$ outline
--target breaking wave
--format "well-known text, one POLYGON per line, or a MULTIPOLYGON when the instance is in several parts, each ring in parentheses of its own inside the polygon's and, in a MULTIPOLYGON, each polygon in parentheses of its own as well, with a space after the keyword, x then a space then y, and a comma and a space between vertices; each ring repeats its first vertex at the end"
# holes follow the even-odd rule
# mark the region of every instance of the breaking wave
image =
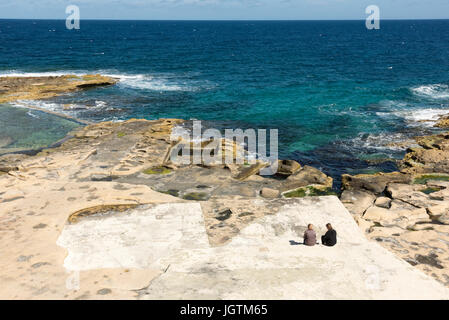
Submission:
POLYGON ((449 99, 449 86, 445 84, 433 84, 429 85, 424 85, 417 87, 415 87, 411 89, 412 93, 418 96, 432 99, 439 100, 449 99))
POLYGON ((106 70, 87 71, 73 70, 69 70, 49 72, 24 72, 13 70, 1 73, 0 72, 0 77, 28 77, 51 76, 61 76, 69 74, 79 76, 83 76, 89 74, 100 74, 119 79, 119 85, 130 88, 163 92, 164 91, 185 91, 187 92, 211 89, 215 87, 215 85, 208 81, 200 81, 190 79, 183 75, 169 74, 135 74, 117 73, 106 70))

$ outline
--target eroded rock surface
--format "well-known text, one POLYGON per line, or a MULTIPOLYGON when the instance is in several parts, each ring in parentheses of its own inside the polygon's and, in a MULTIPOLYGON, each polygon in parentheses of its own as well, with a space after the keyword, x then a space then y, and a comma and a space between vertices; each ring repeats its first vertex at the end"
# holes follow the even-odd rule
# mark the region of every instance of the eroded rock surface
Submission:
POLYGON ((91 75, 77 76, 73 75, 53 76, 31 77, 0 77, 0 103, 4 103, 19 100, 30 100, 50 98, 64 93, 95 87, 115 84, 118 80, 110 77, 100 75, 91 75))
MULTIPOLYGON (((80 274, 80 292, 87 298, 96 298, 104 293, 111 297, 119 295, 140 299, 380 299, 384 298, 413 299, 448 298, 449 290, 443 286, 363 236, 355 223, 335 196, 298 199, 290 199, 276 205, 268 200, 260 200, 248 209, 275 206, 270 215, 264 216, 256 212, 257 217, 228 242, 219 246, 210 245, 203 222, 204 206, 197 203, 160 204, 139 207, 128 212, 102 217, 88 217, 73 225, 67 225, 57 242, 69 251, 64 263, 69 272, 80 274), (317 225, 318 237, 325 232, 324 225, 329 220, 333 221, 335 228, 341 230, 338 244, 331 248, 322 246, 308 247, 301 244, 306 224, 311 221, 317 225), (128 270, 128 278, 136 279, 128 283, 111 280, 107 283, 95 284, 87 275, 96 270, 101 275, 100 270, 124 270, 128 270), (139 268, 142 277, 139 281, 131 275, 139 268)), ((250 205, 248 201, 236 199, 232 208, 217 212, 217 218, 224 216, 230 219, 238 215, 239 209, 250 205)), ((433 257, 419 257, 419 260, 434 264, 433 257)), ((119 275, 117 280, 123 280, 123 276, 119 275)))
MULTIPOLYGON (((3 171, 0 177, 0 243, 14 245, 2 246, 0 264, 0 297, 14 299, 69 298, 74 299, 147 298, 362 298, 448 298, 447 289, 363 237, 351 217, 335 196, 307 197, 325 194, 332 185, 332 179, 317 169, 287 161, 277 177, 265 177, 257 174, 264 164, 245 163, 232 165, 214 164, 185 165, 172 162, 169 155, 180 142, 172 140, 171 131, 184 123, 180 119, 141 120, 133 119, 128 121, 98 123, 81 128, 57 148, 47 149, 34 156, 2 158, 3 171), (325 223, 332 222, 340 233, 338 246, 334 248, 294 246, 301 243, 305 226, 310 222, 318 226, 318 234, 322 234, 325 223), (363 270, 370 264, 380 277, 375 288, 364 286, 372 270, 363 270)), ((403 190, 386 182, 385 189, 398 195, 385 210, 394 210, 402 222, 393 228, 409 232, 410 226, 424 232, 421 224, 445 221, 446 213, 439 202, 427 208, 416 208, 414 200, 427 201, 421 198, 406 199, 403 190), (417 217, 402 219, 411 205, 417 217)), ((430 255, 423 251, 412 257, 419 264, 444 266, 440 251, 430 255)), ((365 190, 365 194, 347 195, 354 205, 360 197, 368 208, 384 202, 365 190)), ((428 181, 426 187, 438 188, 437 192, 423 194, 443 203, 447 196, 446 185, 428 181)), ((224 142, 219 146, 228 152, 238 152, 237 147, 224 142)), ((376 221, 362 218, 366 211, 354 214, 376 227, 376 221)), ((396 224, 396 217, 383 220, 396 224)))
POLYGON ((401 172, 385 173, 370 175, 343 176, 343 191, 341 199, 345 206, 353 215, 362 230, 366 233, 367 237, 378 242, 412 265, 428 274, 449 287, 449 145, 449 133, 443 133, 429 136, 415 138, 420 147, 410 148, 404 158, 400 163, 401 172))
MULTIPOLYGON (((125 122, 107 122, 85 126, 72 133, 72 137, 56 148, 46 149, 34 156, 18 155, 5 155, 0 158, 0 242, 9 245, 1 247, 0 271, 0 296, 4 298, 24 298, 29 299, 52 298, 106 298, 135 297, 134 289, 140 289, 161 271, 157 269, 139 270, 139 264, 128 265, 121 268, 116 265, 83 272, 79 281, 91 283, 86 291, 67 291, 67 281, 75 281, 63 265, 67 252, 55 243, 66 225, 77 224, 90 217, 101 219, 110 215, 125 215, 143 205, 152 205, 160 203, 195 203, 203 214, 201 222, 207 245, 212 247, 226 245, 254 220, 277 211, 282 202, 268 206, 264 204, 256 205, 251 200, 261 199, 260 190, 266 187, 279 191, 287 180, 259 176, 257 170, 245 171, 251 164, 241 164, 233 166, 234 172, 228 167, 221 164, 205 165, 179 165, 171 162, 169 155, 178 141, 172 141, 171 134, 174 127, 181 125, 184 121, 176 119, 144 120, 133 119, 125 122), (245 172, 245 179, 237 179, 236 172, 245 172)), ((237 149, 233 146, 223 142, 222 147, 231 152, 237 149)), ((292 171, 297 172, 298 167, 291 163, 292 171)), ((97 244, 102 247, 100 239, 97 244)))

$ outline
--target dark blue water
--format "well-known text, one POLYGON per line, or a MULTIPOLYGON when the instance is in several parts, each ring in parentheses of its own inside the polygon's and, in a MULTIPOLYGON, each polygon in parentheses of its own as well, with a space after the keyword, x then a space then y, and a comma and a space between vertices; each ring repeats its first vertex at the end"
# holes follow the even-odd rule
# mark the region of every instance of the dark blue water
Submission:
POLYGON ((152 119, 163 117, 209 120, 206 124, 222 128, 279 128, 281 157, 295 159, 304 164, 312 164, 333 175, 378 170, 394 170, 394 165, 384 160, 402 157, 404 150, 391 143, 405 141, 410 136, 431 132, 434 120, 449 109, 449 20, 421 21, 383 21, 380 30, 366 30, 364 21, 246 22, 104 21, 81 21, 81 30, 65 30, 65 21, 0 20, 0 74, 27 74, 100 73, 114 75, 122 79, 118 85, 59 97, 43 102, 20 102, 67 113, 73 116, 94 121, 127 119, 133 117, 152 119))

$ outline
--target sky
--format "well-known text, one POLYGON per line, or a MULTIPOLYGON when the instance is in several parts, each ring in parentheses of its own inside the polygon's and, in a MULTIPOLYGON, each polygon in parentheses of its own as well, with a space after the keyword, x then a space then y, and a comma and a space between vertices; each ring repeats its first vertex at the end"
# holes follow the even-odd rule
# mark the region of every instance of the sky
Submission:
POLYGON ((380 10, 380 19, 449 19, 449 0, 0 0, 0 19, 64 19, 69 15, 65 13, 67 5, 77 5, 80 9, 80 19, 112 19, 175 20, 331 20, 364 19, 368 16, 365 12, 365 8, 369 5, 377 5, 380 10))

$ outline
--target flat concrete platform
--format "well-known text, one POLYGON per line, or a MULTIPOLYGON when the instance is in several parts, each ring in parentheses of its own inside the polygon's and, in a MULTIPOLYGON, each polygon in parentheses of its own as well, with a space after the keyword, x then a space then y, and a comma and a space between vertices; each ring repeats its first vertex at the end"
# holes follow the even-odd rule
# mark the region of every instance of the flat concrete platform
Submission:
POLYGON ((63 265, 69 273, 102 270, 141 270, 146 276, 135 281, 135 287, 115 281, 113 291, 133 290, 134 298, 143 299, 449 299, 449 289, 399 259, 376 243, 368 240, 363 236, 353 219, 336 196, 293 199, 280 209, 278 213, 256 219, 228 243, 221 246, 210 246, 205 229, 200 203, 176 203, 147 205, 126 212, 82 218, 78 223, 66 225, 56 243, 69 251, 63 265), (331 222, 338 233, 338 244, 334 247, 315 246, 309 247, 302 245, 302 235, 308 222, 317 226, 318 238, 325 232, 324 227, 327 222, 331 222))

